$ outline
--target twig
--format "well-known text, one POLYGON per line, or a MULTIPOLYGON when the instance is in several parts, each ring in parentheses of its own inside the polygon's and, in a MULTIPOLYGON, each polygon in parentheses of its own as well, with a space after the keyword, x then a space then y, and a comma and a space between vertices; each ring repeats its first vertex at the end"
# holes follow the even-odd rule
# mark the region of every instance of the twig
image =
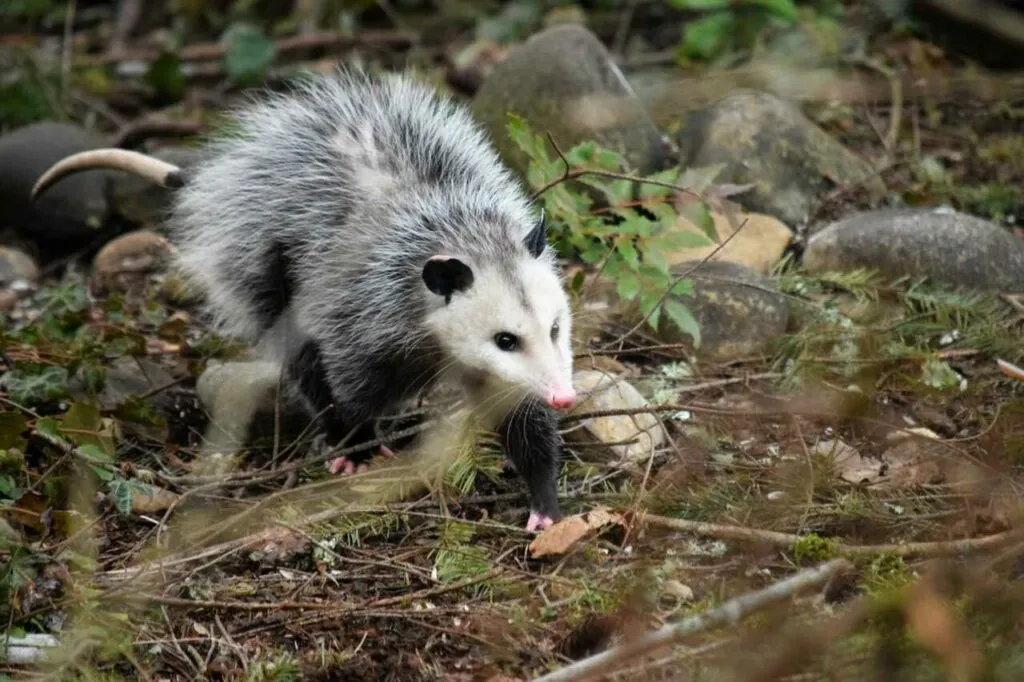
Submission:
MULTIPOLYGON (((654 405, 637 408, 628 408, 599 410, 565 415, 561 419, 561 424, 608 416, 629 416, 644 413, 660 413, 684 411, 690 409, 687 405, 674 403, 662 405, 654 405)), ((678 394, 694 393, 713 388, 717 388, 739 383, 745 383, 749 381, 768 380, 783 377, 784 373, 772 372, 767 372, 746 376, 712 380, 688 386, 677 387, 673 390, 678 394)))
POLYGON ((355 607, 329 613, 320 613, 301 618, 298 622, 282 623, 270 623, 239 634, 240 638, 247 638, 262 632, 286 625, 297 626, 307 626, 324 620, 342 615, 365 615, 379 610, 386 606, 396 606, 410 601, 421 600, 436 597, 442 594, 463 589, 479 583, 488 581, 502 573, 504 569, 500 566, 491 569, 479 575, 470 577, 463 580, 424 589, 420 591, 368 602, 365 606, 355 607))
POLYGON ((624 662, 638 658, 660 647, 670 645, 694 634, 719 627, 734 625, 750 614, 790 599, 798 593, 812 587, 818 587, 839 573, 853 568, 847 560, 837 559, 799 573, 764 589, 735 598, 717 608, 649 633, 635 640, 580 661, 557 671, 536 679, 535 682, 565 682, 581 680, 605 675, 624 662))
POLYGON ((700 193, 686 187, 672 183, 645 178, 618 172, 587 168, 573 168, 549 131, 546 135, 549 142, 566 167, 561 176, 545 184, 531 195, 530 200, 534 201, 550 189, 562 183, 587 175, 628 181, 671 189, 691 196, 702 201, 706 200, 700 193))
MULTIPOLYGON (((933 558, 976 553, 1002 548, 1015 541, 1024 540, 1024 529, 1013 529, 1003 532, 980 537, 949 541, 919 542, 873 545, 852 545, 840 543, 835 546, 835 553, 847 557, 858 557, 891 554, 906 558, 911 556, 933 558)), ((671 518, 654 515, 640 516, 643 524, 720 539, 767 544, 784 549, 806 539, 799 535, 744 527, 671 518)))
MULTIPOLYGON (((284 37, 275 42, 275 50, 278 55, 290 52, 314 48, 321 48, 334 50, 349 47, 364 46, 390 47, 417 44, 420 38, 418 33, 405 31, 384 31, 362 30, 352 36, 336 32, 322 32, 284 37)), ((149 61, 155 60, 160 56, 161 48, 154 47, 119 51, 90 57, 83 58, 82 63, 87 66, 101 66, 119 62, 136 60, 149 61)), ((183 47, 176 55, 183 61, 217 61, 223 58, 226 49, 219 43, 201 43, 183 47)))
POLYGON ((627 338, 641 328, 648 320, 655 310, 659 308, 673 291, 678 284, 687 278, 694 272, 708 262, 724 248, 740 231, 749 222, 745 218, 743 223, 701 260, 689 268, 683 273, 675 278, 662 294, 651 310, 640 319, 633 327, 613 341, 605 345, 605 349, 621 343, 627 338))
POLYGON ((61 65, 60 81, 61 95, 65 96, 69 85, 71 65, 71 59, 74 35, 73 36, 74 21, 76 9, 76 0, 70 0, 67 5, 65 12, 65 20, 63 30, 63 39, 61 65))
POLYGON ((612 42, 611 51, 615 56, 621 56, 627 43, 634 14, 639 0, 629 0, 628 4, 623 10, 612 42))
POLYGON ((175 138, 193 136, 203 132, 203 126, 200 122, 168 120, 152 117, 147 117, 121 126, 111 141, 111 146, 122 148, 134 147, 147 139, 155 137, 166 138, 175 138))

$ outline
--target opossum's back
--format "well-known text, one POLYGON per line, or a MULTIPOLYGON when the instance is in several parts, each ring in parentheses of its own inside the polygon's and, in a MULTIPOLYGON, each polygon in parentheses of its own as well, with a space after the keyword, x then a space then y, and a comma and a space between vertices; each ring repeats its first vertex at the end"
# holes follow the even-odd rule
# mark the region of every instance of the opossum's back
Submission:
POLYGON ((502 216, 502 230, 528 224, 528 208, 519 188, 465 110, 405 76, 393 74, 372 78, 358 72, 340 72, 334 77, 305 80, 290 93, 272 95, 237 112, 233 131, 209 143, 207 158, 195 168, 190 184, 180 192, 173 228, 183 269, 210 294, 212 310, 227 328, 248 337, 266 327, 280 311, 280 295, 268 302, 267 293, 283 289, 281 279, 289 263, 347 249, 366 258, 375 242, 388 241, 417 224, 450 232, 447 241, 479 240, 483 247, 494 237, 462 233, 463 221, 449 220, 452 205, 483 206, 502 216), (415 223, 408 217, 423 211, 443 218, 415 223))

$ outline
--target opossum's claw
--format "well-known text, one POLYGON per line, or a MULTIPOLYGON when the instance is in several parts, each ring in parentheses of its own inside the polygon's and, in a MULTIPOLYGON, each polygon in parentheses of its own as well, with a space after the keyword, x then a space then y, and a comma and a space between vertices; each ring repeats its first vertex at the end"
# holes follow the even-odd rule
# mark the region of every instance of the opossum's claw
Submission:
POLYGON ((527 532, 531 532, 545 529, 553 525, 554 521, 550 517, 531 510, 531 512, 526 527, 527 532))
POLYGON ((346 457, 342 456, 343 457, 336 457, 328 463, 328 468, 331 474, 336 475, 340 472, 347 474, 353 474, 356 470, 356 466, 354 462, 346 457))

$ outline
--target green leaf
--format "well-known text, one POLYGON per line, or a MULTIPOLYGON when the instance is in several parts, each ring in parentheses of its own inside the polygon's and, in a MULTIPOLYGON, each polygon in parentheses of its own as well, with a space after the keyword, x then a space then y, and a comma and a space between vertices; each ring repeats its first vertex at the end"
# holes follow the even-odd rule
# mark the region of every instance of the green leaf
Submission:
POLYGON ((717 242, 708 239, 706 235, 688 230, 675 229, 663 233, 659 235, 657 241, 659 248, 669 252, 694 248, 702 248, 711 245, 715 245, 717 242))
POLYGON ((679 211, 680 215, 688 219, 696 225, 714 244, 718 244, 718 235, 714 219, 708 207, 704 202, 698 201, 694 201, 685 203, 679 211))
POLYGON ((688 334, 692 337, 695 346, 699 348, 701 340, 699 324, 692 314, 689 308, 681 302, 672 298, 666 298, 662 306, 669 320, 682 332, 688 334))
POLYGON ((662 292, 655 288, 650 288, 643 291, 640 296, 640 307, 641 313, 647 317, 647 323, 653 330, 657 331, 661 315, 661 306, 659 305, 662 296, 662 292))
POLYGON ((123 514, 129 514, 132 510, 133 489, 130 483, 123 479, 118 479, 110 482, 110 487, 115 507, 123 514))
POLYGON ((605 148, 598 148, 597 152, 594 159, 596 166, 600 169, 614 172, 623 170, 625 166, 625 160, 622 154, 614 150, 605 148))
POLYGON ((581 269, 577 271, 572 280, 570 287, 571 290, 578 293, 582 290, 583 285, 585 281, 585 272, 581 269))
POLYGON ((149 67, 145 76, 145 81, 161 96, 177 100, 183 95, 187 80, 181 68, 181 59, 176 55, 164 51, 149 67))
POLYGON ((687 24, 684 29, 684 37, 679 49, 685 57, 710 60, 724 50, 736 30, 736 14, 730 11, 722 11, 707 16, 687 24))
POLYGON ((791 23, 796 21, 797 17, 797 9, 792 0, 744 0, 745 4, 761 8, 768 11, 772 15, 791 23))
POLYGON ((634 299, 641 289, 641 282, 638 276, 632 270, 624 269, 618 274, 617 281, 617 292, 620 298, 626 301, 634 299))
POLYGON ((36 420, 34 430, 45 435, 59 440, 63 440, 63 437, 59 431, 60 422, 52 417, 45 417, 36 420))
POLYGON ((25 406, 33 406, 56 401, 66 396, 69 375, 66 368, 54 366, 37 367, 16 369, 4 375, 2 382, 12 401, 25 406))
POLYGON ((109 454, 99 445, 90 443, 79 446, 78 450, 91 460, 104 463, 113 463, 113 457, 109 454))
POLYGON ((224 47, 224 67, 230 79, 237 84, 244 85, 252 84, 263 78, 268 68, 275 58, 275 47, 273 42, 267 38, 259 27, 245 22, 238 22, 231 25, 222 36, 222 43, 224 47))
POLYGON ((113 439, 110 435, 103 433, 103 420, 98 406, 84 401, 80 401, 73 404, 65 416, 61 428, 64 438, 80 446, 83 452, 88 448, 95 448, 102 454, 98 457, 102 461, 112 461, 116 450, 113 439))
POLYGON ((693 280, 689 278, 679 279, 672 287, 670 295, 681 296, 692 296, 694 292, 693 280))
POLYGON ((653 231, 653 225, 650 221, 643 217, 638 215, 631 215, 625 220, 617 225, 613 228, 615 232, 621 235, 636 235, 644 237, 650 236, 653 231))
MULTIPOLYGON (((641 183, 639 191, 639 197, 641 200, 654 198, 666 197, 675 190, 666 186, 647 183, 641 183)), ((644 179, 670 184, 678 184, 678 180, 680 171, 678 167, 672 167, 650 175, 644 179)))
POLYGON ((114 473, 107 468, 99 465, 93 465, 91 468, 97 478, 104 482, 109 482, 115 479, 114 473))
MULTIPOLYGON (((506 128, 510 138, 520 150, 525 153, 532 163, 537 163, 542 172, 549 173, 552 162, 550 158, 544 138, 538 134, 534 133, 525 119, 513 113, 509 113, 506 128)), ((558 171, 559 175, 563 169, 559 167, 558 171)))
MULTIPOLYGON (((696 167, 688 167, 685 171, 680 174, 677 184, 688 189, 693 192, 701 194, 710 188, 725 169, 727 164, 721 163, 706 166, 696 167)), ((692 197, 694 200, 698 197, 692 197)))
POLYGON ((0 413, 0 449, 7 450, 7 449, 16 448, 23 451, 26 445, 26 440, 22 435, 27 427, 27 419, 19 412, 12 411, 0 413))
POLYGON ((622 258, 631 268, 636 269, 639 265, 639 259, 637 251, 631 240, 627 238, 618 240, 616 248, 622 258))
POLYGON ((578 144, 567 152, 565 155, 570 164, 577 166, 591 166, 596 164, 597 146, 595 142, 591 141, 585 141, 578 144))
POLYGON ((13 477, 4 475, 6 476, 0 476, 0 497, 10 500, 15 500, 22 496, 23 491, 17 484, 13 477))

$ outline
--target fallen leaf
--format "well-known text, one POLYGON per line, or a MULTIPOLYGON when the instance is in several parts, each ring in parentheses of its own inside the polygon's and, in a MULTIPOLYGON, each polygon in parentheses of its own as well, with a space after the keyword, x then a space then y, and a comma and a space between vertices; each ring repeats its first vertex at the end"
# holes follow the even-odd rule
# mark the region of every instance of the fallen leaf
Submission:
POLYGON ((815 448, 815 454, 832 457, 835 474, 842 480, 855 485, 875 483, 882 475, 884 468, 883 462, 873 459, 865 458, 858 451, 841 440, 830 440, 820 442, 815 448))
POLYGON ((133 486, 131 504, 132 511, 138 513, 152 513, 165 510, 171 506, 179 499, 180 495, 159 487, 147 484, 143 485, 133 486))
POLYGON ((885 451, 882 456, 886 467, 876 485, 877 489, 890 490, 916 488, 924 485, 940 483, 945 478, 939 461, 942 454, 939 450, 941 445, 911 438, 885 451))
POLYGON ((547 528, 529 546, 531 557, 536 558, 548 555, 564 554, 587 535, 609 524, 622 524, 623 520, 621 515, 604 508, 600 508, 592 511, 566 517, 557 523, 547 528))

